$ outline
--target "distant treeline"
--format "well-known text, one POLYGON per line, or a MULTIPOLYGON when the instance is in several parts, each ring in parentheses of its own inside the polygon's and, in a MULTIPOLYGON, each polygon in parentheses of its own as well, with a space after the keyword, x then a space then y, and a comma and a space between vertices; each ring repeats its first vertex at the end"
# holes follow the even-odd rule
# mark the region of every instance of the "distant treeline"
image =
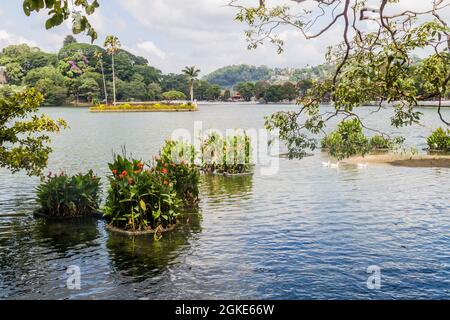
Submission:
MULTIPOLYGON (((105 99, 102 69, 106 82, 107 96, 112 97, 112 67, 111 58, 102 47, 83 43, 77 43, 73 37, 68 36, 58 53, 47 53, 35 47, 31 47, 25 44, 13 45, 4 48, 0 54, 0 66, 4 67, 9 86, 33 86, 39 89, 45 96, 45 105, 64 105, 69 103, 101 101, 105 99)), ((147 59, 132 54, 125 50, 121 50, 115 55, 116 93, 117 101, 128 101, 161 100, 165 92, 179 91, 189 98, 189 79, 183 74, 164 74, 156 68, 149 65, 147 59)), ((220 85, 212 85, 202 80, 195 80, 195 99, 200 100, 216 100, 221 97, 222 91, 220 85)))

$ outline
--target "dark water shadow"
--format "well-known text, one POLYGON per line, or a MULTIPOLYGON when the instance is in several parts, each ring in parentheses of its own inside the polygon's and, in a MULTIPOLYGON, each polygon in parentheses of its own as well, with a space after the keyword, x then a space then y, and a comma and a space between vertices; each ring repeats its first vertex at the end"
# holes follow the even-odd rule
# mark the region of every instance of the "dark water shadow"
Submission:
POLYGON ((185 213, 180 217, 177 227, 173 230, 162 234, 161 239, 156 239, 153 234, 135 236, 131 236, 113 231, 108 231, 107 248, 112 266, 114 270, 121 273, 121 276, 126 276, 130 282, 141 282, 151 277, 155 277, 165 270, 169 265, 176 264, 180 255, 189 250, 193 236, 201 232, 201 223, 202 217, 200 213, 195 212, 185 213))
POLYGON ((40 245, 59 253, 64 253, 71 249, 83 247, 89 247, 93 245, 96 240, 100 237, 98 226, 98 220, 94 218, 80 218, 61 221, 55 220, 47 220, 41 218, 37 220, 32 232, 34 238, 40 245))

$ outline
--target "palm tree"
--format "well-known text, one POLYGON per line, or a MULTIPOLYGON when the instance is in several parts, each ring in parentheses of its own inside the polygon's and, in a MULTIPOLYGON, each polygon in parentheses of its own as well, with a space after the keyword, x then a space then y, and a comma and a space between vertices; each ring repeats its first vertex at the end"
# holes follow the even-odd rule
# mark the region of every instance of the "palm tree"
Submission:
POLYGON ((104 72, 103 61, 102 62, 103 57, 102 53, 100 51, 96 50, 94 54, 95 59, 97 60, 100 65, 102 74, 104 88, 105 102, 107 105, 108 103, 108 97, 107 92, 106 81, 104 72))
POLYGON ((111 55, 112 59, 112 63, 113 83, 113 104, 115 107, 116 103, 116 96, 115 75, 115 69, 114 56, 117 52, 121 46, 119 39, 115 36, 109 35, 111 36, 107 36, 105 40, 104 45, 108 54, 111 55))
POLYGON ((199 74, 200 72, 201 71, 194 66, 190 66, 192 67, 185 67, 182 71, 189 79, 189 85, 191 101, 192 103, 194 100, 194 82, 199 74))

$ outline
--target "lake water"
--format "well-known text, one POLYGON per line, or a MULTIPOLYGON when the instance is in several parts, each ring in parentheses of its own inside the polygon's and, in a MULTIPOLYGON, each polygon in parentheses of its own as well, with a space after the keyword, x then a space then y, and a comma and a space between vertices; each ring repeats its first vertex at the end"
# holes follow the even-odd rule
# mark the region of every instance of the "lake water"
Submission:
MULTIPOLYGON (((41 299, 108 299, 113 298, 136 299, 204 299, 208 298, 229 299, 397 299, 450 299, 450 168, 409 168, 374 164, 362 169, 352 166, 343 166, 338 169, 322 167, 322 161, 327 161, 327 155, 317 150, 313 156, 298 160, 280 159, 278 174, 263 176, 257 165, 254 176, 203 178, 199 212, 186 215, 175 231, 166 234, 157 242, 150 236, 131 238, 106 231, 105 222, 88 220, 65 222, 49 222, 33 218, 32 213, 35 208, 34 190, 39 180, 20 174, 12 175, 0 169, 0 298, 41 299), (73 265, 79 266, 81 273, 81 290, 70 290, 66 288, 67 268, 73 265), (378 266, 381 272, 381 289, 368 290, 367 283, 369 266, 378 266)), ((54 118, 63 117, 72 128, 55 137, 49 167, 51 171, 65 170, 70 173, 92 169, 103 178, 107 175, 107 163, 123 144, 135 157, 149 159, 157 153, 163 141, 178 127, 193 131, 195 121, 201 120, 204 128, 263 128, 264 116, 276 111, 296 108, 282 105, 201 105, 198 113, 129 113, 89 114, 88 109, 50 108, 43 110, 54 118)), ((407 144, 425 147, 425 139, 433 127, 440 126, 435 109, 423 109, 426 126, 416 126, 399 130, 389 129, 385 123, 390 111, 370 116, 371 107, 363 110, 369 124, 407 135, 407 144)), ((445 109, 443 115, 450 119, 450 109, 445 109)))

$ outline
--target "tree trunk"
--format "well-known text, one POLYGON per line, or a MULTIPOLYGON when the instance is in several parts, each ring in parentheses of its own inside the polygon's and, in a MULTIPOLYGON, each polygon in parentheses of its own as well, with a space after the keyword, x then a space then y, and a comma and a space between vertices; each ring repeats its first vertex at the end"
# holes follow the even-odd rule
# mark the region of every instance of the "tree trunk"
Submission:
POLYGON ((191 101, 193 104, 194 98, 194 93, 193 89, 195 88, 193 88, 194 84, 193 81, 191 81, 190 86, 190 93, 191 101))
POLYGON ((113 105, 116 106, 116 94, 115 77, 115 67, 114 58, 114 54, 112 54, 112 65, 113 81, 113 105))
POLYGON ((106 81, 104 72, 103 63, 100 61, 101 68, 103 80, 104 88, 105 102, 107 106, 108 103, 108 99, 107 92, 106 81))

